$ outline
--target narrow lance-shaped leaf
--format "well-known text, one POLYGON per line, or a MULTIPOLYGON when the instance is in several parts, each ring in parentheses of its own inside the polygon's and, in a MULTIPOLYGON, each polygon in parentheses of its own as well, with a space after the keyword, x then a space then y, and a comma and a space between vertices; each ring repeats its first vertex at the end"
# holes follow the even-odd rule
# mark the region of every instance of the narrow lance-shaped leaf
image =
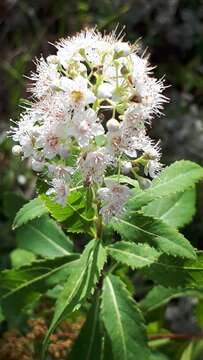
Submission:
POLYGON ((13 229, 15 229, 20 226, 35 218, 38 218, 44 214, 48 213, 48 211, 45 206, 43 202, 40 198, 36 198, 30 201, 21 208, 16 215, 13 225, 13 229))
POLYGON ((161 173, 160 176, 153 180, 151 186, 147 190, 140 192, 130 200, 126 206, 127 206, 129 210, 136 210, 140 208, 140 207, 157 198, 170 195, 178 192, 182 192, 189 188, 203 178, 203 168, 197 164, 190 161, 180 160, 182 161, 177 161, 170 166, 165 168, 161 173))
POLYGON ((51 258, 59 256, 63 256, 69 254, 73 251, 73 245, 71 241, 64 233, 58 225, 51 219, 47 216, 43 216, 39 219, 36 219, 28 223, 17 230, 17 242, 19 247, 28 250, 32 251, 34 253, 42 256, 51 258))
POLYGON ((161 220, 150 217, 138 212, 133 213, 127 214, 121 219, 115 220, 112 224, 114 229, 121 235, 122 239, 129 241, 143 242, 147 242, 161 252, 175 256, 183 257, 191 259, 196 257, 194 249, 187 239, 175 229, 171 227, 165 223, 161 220))
POLYGON ((68 273, 70 264, 72 264, 77 257, 77 255, 68 255, 60 258, 36 261, 29 265, 21 266, 23 267, 3 271, 0 275, 0 285, 1 303, 3 308, 5 312, 9 315, 13 313, 17 314, 19 310, 25 306, 29 301, 33 293, 43 293, 49 288, 64 280, 68 273))
POLYGON ((90 309, 85 323, 81 330, 81 331, 75 343, 71 353, 69 356, 69 360, 76 360, 80 359, 82 353, 83 360, 95 360, 96 355, 98 359, 101 359, 102 343, 102 335, 99 316, 100 305, 100 301, 99 294, 96 294, 94 301, 90 309))
POLYGON ((91 240, 86 247, 80 258, 74 265, 72 268, 67 281, 57 301, 54 316, 50 327, 47 334, 44 345, 44 350, 46 347, 48 342, 48 338, 60 322, 71 312, 79 308, 84 301, 93 293, 95 285, 99 281, 100 274, 106 260, 106 252, 99 240, 91 240))
POLYGON ((149 359, 150 353, 148 347, 143 318, 134 301, 120 279, 112 275, 105 277, 103 286, 102 305, 102 316, 105 327, 111 340, 113 353, 113 359, 120 360, 132 360, 136 359, 143 360, 149 359))
POLYGON ((190 189, 185 191, 186 192, 181 192, 157 199, 149 203, 149 204, 142 208, 142 212, 146 215, 161 219, 170 226, 179 228, 190 222, 195 212, 195 188, 190 189))
POLYGON ((107 248, 109 254, 116 260, 131 267, 132 269, 145 267, 153 263, 159 256, 161 254, 147 244, 137 244, 130 242, 120 241, 112 245, 107 248))

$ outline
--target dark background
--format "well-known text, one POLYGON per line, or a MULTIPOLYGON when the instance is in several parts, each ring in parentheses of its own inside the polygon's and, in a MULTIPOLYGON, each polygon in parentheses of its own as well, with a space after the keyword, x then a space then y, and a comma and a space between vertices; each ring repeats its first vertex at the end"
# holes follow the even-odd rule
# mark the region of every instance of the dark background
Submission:
MULTIPOLYGON (((27 75, 34 68, 33 59, 41 54, 45 56, 54 52, 54 47, 49 44, 64 36, 73 34, 87 26, 92 28, 96 25, 99 30, 111 31, 118 24, 119 30, 125 25, 126 38, 133 42, 139 38, 143 49, 148 48, 151 54, 151 63, 158 66, 155 72, 158 77, 165 74, 166 82, 170 87, 165 91, 171 100, 165 110, 165 116, 159 119, 154 119, 153 127, 150 131, 153 137, 161 140, 163 152, 163 162, 168 164, 177 159, 190 159, 203 165, 203 28, 203 0, 197 0, 101 0, 78 1, 70 0, 0 0, 0 22, 1 26, 0 37, 0 68, 1 72, 0 93, 0 159, 1 163, 0 186, 0 220, 2 227, 2 240, 1 244, 2 266, 7 262, 7 253, 15 245, 6 216, 4 194, 8 191, 21 191, 28 197, 32 196, 34 190, 33 177, 25 164, 11 155, 11 140, 6 138, 6 131, 10 125, 10 118, 17 120, 20 111, 19 100, 27 96, 26 89, 26 79, 23 75, 27 75)), ((184 231, 189 238, 198 248, 202 248, 201 241, 203 227, 201 219, 202 215, 203 186, 200 185, 198 191, 198 211, 193 221, 184 231)))

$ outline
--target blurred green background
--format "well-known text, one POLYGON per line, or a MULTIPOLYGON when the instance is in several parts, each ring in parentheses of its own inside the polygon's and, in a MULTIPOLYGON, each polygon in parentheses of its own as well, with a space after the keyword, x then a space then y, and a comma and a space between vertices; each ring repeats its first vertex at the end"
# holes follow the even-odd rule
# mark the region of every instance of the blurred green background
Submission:
MULTIPOLYGON (((143 49, 148 48, 151 54, 151 63, 158 66, 155 72, 157 76, 165 75, 167 87, 166 93, 171 99, 165 110, 165 116, 154 120, 153 127, 150 131, 155 139, 161 139, 163 154, 163 162, 168 164, 177 159, 191 159, 203 165, 203 28, 203 0, 197 0, 91 0, 87 1, 63 0, 0 0, 0 21, 1 25, 0 40, 1 55, 0 60, 1 77, 0 96, 0 160, 1 164, 0 185, 0 220, 2 238, 0 247, 1 251, 0 266, 4 267, 7 263, 7 254, 16 244, 10 230, 10 224, 7 218, 7 191, 14 191, 23 192, 26 197, 31 197, 34 192, 34 183, 33 176, 26 165, 11 155, 11 140, 6 138, 6 132, 10 124, 10 118, 17 120, 20 110, 19 103, 20 99, 30 96, 26 92, 26 85, 27 81, 24 75, 29 75, 30 71, 34 69, 33 59, 43 54, 45 56, 56 51, 50 43, 55 42, 58 38, 73 34, 85 27, 96 27, 102 31, 111 31, 117 24, 119 31, 125 25, 126 38, 133 42, 139 38, 143 49)), ((203 187, 200 184, 198 194, 198 211, 192 223, 183 231, 198 248, 202 248, 201 241, 203 226, 201 221, 202 213, 203 187)))

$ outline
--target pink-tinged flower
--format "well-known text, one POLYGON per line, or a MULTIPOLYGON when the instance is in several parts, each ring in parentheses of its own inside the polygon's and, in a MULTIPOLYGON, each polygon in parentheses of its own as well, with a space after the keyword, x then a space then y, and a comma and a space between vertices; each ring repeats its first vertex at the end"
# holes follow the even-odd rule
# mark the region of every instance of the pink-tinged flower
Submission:
POLYGON ((111 219, 113 216, 120 217, 122 214, 124 210, 124 205, 130 197, 131 195, 131 190, 126 185, 122 185, 115 181, 110 179, 106 179, 105 181, 106 187, 102 188, 100 188, 97 192, 98 198, 101 200, 102 206, 100 210, 100 214, 102 215, 104 223, 108 223, 111 219))
POLYGON ((52 187, 48 190, 46 194, 49 195, 53 195, 55 196, 55 200, 56 202, 64 207, 66 205, 66 201, 69 191, 69 187, 65 180, 64 179, 54 178, 51 183, 52 187))

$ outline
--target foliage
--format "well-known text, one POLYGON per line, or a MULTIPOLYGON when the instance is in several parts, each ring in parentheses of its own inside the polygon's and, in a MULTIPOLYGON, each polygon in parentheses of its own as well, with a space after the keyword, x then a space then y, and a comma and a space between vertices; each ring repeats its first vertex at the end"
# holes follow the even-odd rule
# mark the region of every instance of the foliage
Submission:
MULTIPOLYGON (((158 181, 154 180, 149 188, 145 190, 138 189, 136 181, 130 185, 135 185, 136 195, 128 201, 126 214, 120 219, 115 219, 107 226, 112 229, 106 235, 112 237, 106 239, 105 232, 101 238, 101 228, 92 241, 90 235, 86 235, 85 246, 81 253, 72 245, 76 238, 74 223, 72 232, 71 221, 68 228, 69 238, 46 213, 55 214, 54 205, 50 208, 45 197, 40 192, 40 197, 26 204, 18 212, 14 221, 15 226, 20 226, 17 230, 18 242, 18 250, 11 255, 14 268, 1 272, 1 304, 3 313, 8 319, 17 314, 20 310, 24 311, 42 295, 60 287, 56 294, 55 312, 44 343, 45 354, 50 336, 61 322, 81 307, 88 312, 87 319, 70 354, 70 359, 76 359, 82 352, 85 359, 94 359, 97 352, 97 359, 133 359, 135 355, 144 360, 165 357, 154 350, 153 341, 147 342, 149 335, 146 325, 152 315, 164 308, 171 299, 183 296, 195 296, 202 300, 203 294, 202 274, 203 270, 202 253, 196 251, 186 238, 181 235, 177 228, 191 220, 191 213, 189 203, 185 208, 185 198, 194 209, 194 184, 203 177, 203 170, 193 163, 180 161, 162 171, 158 181), (131 268, 157 284, 141 302, 135 302, 133 294, 126 286, 124 277, 119 278, 119 271, 121 267, 131 268), (169 221, 163 216, 166 211, 170 211, 169 221), (176 205, 180 213, 177 221, 176 217, 176 205), (36 206, 42 210, 36 212, 36 206), (117 234, 115 238, 114 230, 117 234)), ((189 346, 182 353, 183 360, 194 349, 189 346)), ((81 208, 80 201, 74 203, 74 211, 80 216, 77 209, 81 208)), ((56 204, 58 219, 62 220, 58 205, 56 204)), ((82 223, 85 231, 86 223, 82 223)), ((86 217, 85 209, 82 216, 86 217)), ((89 228, 93 227, 90 221, 89 228)))

